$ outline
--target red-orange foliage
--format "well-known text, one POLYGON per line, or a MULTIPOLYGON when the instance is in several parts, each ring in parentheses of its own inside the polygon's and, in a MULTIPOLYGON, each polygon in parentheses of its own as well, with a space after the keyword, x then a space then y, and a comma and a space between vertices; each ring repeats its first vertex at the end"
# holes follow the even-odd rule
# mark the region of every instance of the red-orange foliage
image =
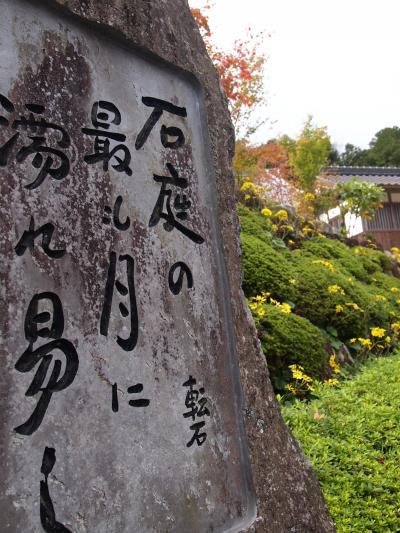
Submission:
POLYGON ((222 86, 228 99, 232 120, 238 134, 240 129, 246 136, 251 130, 249 123, 249 115, 256 105, 264 102, 263 83, 263 70, 265 62, 265 57, 259 50, 263 38, 261 34, 254 36, 248 31, 245 39, 236 40, 232 51, 228 52, 221 50, 213 43, 212 34, 209 23, 209 18, 206 12, 212 6, 211 2, 207 2, 202 9, 192 7, 192 13, 198 25, 210 56, 219 73, 222 86))
POLYGON ((284 179, 288 179, 291 174, 288 153, 285 147, 276 142, 272 141, 262 145, 254 146, 243 140, 236 143, 236 150, 234 162, 234 166, 235 174, 239 176, 244 176, 252 179, 256 181, 266 175, 269 170, 273 170, 275 174, 284 179))

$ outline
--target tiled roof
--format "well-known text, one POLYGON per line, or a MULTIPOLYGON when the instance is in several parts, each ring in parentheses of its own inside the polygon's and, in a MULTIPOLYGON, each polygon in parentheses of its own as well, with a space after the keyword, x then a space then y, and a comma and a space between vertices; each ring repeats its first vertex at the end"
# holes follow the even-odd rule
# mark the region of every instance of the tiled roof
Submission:
POLYGON ((322 177, 330 181, 339 182, 348 182, 354 177, 358 178, 359 180, 382 185, 400 185, 400 168, 390 167, 353 167, 337 166, 335 167, 327 167, 323 173, 322 177))

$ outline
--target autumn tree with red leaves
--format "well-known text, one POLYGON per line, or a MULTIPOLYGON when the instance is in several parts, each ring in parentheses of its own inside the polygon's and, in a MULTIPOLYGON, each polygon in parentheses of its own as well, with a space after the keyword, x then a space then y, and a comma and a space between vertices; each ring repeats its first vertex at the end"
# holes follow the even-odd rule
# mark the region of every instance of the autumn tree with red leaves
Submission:
POLYGON ((232 50, 228 52, 222 50, 215 45, 209 21, 208 11, 214 5, 208 0, 201 8, 192 8, 192 13, 198 25, 209 55, 219 72, 221 84, 227 96, 231 115, 237 138, 233 163, 234 172, 240 189, 242 183, 248 181, 255 183, 259 182, 267 183, 269 179, 275 189, 281 187, 285 195, 289 186, 286 181, 291 174, 288 151, 280 142, 274 141, 259 145, 251 144, 249 137, 264 120, 254 126, 251 121, 251 114, 265 102, 263 86, 263 74, 265 62, 265 56, 259 51, 264 38, 261 34, 253 36, 249 30, 245 38, 236 40, 232 50))
POLYGON ((192 13, 198 25, 209 55, 219 73, 221 84, 228 99, 232 121, 238 138, 248 138, 263 121, 255 125, 250 124, 251 115, 257 106, 265 102, 263 87, 263 73, 265 61, 265 56, 259 51, 263 38, 262 34, 253 36, 249 30, 245 39, 237 39, 231 51, 227 52, 222 50, 215 45, 209 22, 208 11, 212 6, 212 2, 206 2, 202 8, 191 8, 192 13))

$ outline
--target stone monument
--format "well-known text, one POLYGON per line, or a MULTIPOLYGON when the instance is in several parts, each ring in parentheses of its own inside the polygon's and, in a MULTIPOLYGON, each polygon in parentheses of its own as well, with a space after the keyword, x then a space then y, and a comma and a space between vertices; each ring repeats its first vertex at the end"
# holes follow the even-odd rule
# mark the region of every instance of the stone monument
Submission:
POLYGON ((241 271, 231 168, 233 136, 225 99, 185 0, 0 0, 0 208, 1 298, 0 532, 126 533, 131 532, 330 532, 334 529, 312 470, 282 421, 269 382, 267 369, 240 289, 241 271))

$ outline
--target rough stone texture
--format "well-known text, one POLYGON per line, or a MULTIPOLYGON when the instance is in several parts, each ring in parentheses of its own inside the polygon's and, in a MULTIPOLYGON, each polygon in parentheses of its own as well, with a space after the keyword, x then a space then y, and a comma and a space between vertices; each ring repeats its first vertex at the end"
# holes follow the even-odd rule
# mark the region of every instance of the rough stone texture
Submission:
POLYGON ((260 349, 253 323, 245 305, 241 288, 241 270, 238 220, 235 210, 231 162, 234 144, 234 137, 225 98, 220 90, 217 74, 206 54, 203 43, 190 14, 186 0, 72 0, 51 0, 78 16, 124 36, 130 42, 195 75, 204 88, 208 123, 212 154, 217 183, 218 216, 223 238, 223 251, 228 273, 235 327, 235 338, 239 359, 243 392, 243 409, 251 457, 253 478, 258 502, 258 517, 249 531, 275 533, 313 533, 335 532, 335 529, 329 516, 318 484, 309 464, 283 422, 276 404, 268 376, 268 371, 260 349))

